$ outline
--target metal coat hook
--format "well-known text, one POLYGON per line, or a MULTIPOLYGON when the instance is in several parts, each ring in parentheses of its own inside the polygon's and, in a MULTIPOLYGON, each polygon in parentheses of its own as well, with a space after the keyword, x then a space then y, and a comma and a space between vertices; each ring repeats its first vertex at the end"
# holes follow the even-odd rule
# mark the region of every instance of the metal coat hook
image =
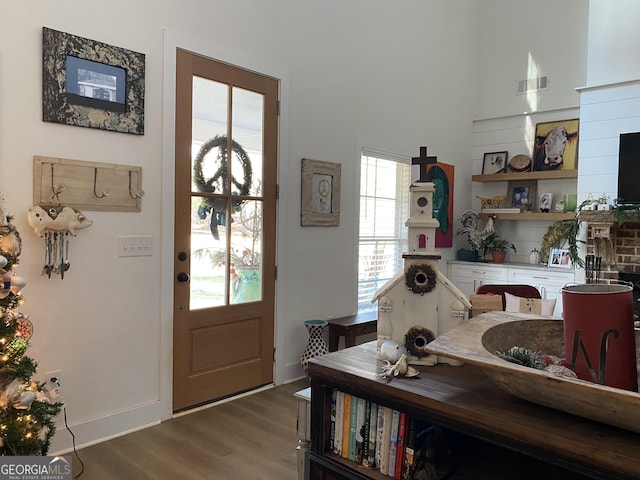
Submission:
POLYGON ((65 191, 66 190, 66 186, 64 184, 60 183, 54 183, 54 166, 52 162, 51 167, 51 185, 52 195, 51 200, 56 200, 60 205, 60 202, 59 195, 65 191))
POLYGON ((129 193, 130 197, 134 200, 144 197, 145 193, 144 190, 140 189, 136 190, 137 191, 132 191, 132 173, 133 173, 130 169, 128 173, 129 175, 129 193))
POLYGON ((94 167, 94 180, 93 191, 94 195, 98 198, 102 198, 106 197, 110 195, 108 192, 103 190, 100 195, 97 192, 97 175, 98 169, 94 167))

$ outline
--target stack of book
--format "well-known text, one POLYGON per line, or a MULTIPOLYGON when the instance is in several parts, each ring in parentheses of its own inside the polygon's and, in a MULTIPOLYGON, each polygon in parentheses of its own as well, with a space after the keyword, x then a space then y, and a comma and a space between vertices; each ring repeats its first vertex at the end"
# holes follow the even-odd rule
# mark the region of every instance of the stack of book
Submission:
POLYGON ((403 412, 333 389, 331 408, 331 448, 334 454, 369 468, 376 469, 386 475, 399 480, 411 480, 418 471, 429 472, 429 478, 442 478, 451 471, 451 447, 443 429, 415 418, 403 412))

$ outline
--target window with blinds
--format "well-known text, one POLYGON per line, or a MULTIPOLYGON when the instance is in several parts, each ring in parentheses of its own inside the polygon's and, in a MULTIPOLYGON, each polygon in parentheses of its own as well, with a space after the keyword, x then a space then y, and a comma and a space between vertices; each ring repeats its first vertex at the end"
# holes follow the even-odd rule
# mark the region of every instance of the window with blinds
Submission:
POLYGON ((411 178, 411 170, 409 160, 374 152, 363 151, 361 162, 359 241, 358 296, 358 313, 376 310, 376 305, 370 302, 376 291, 403 269, 402 253, 407 250, 407 229, 404 224, 409 217, 409 190, 411 178))

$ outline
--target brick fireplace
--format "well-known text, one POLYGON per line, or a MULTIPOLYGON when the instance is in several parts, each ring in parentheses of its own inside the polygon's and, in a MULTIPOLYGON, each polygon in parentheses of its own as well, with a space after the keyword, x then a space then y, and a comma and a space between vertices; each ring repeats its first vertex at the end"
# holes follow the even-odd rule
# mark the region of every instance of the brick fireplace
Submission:
POLYGON ((619 273, 628 274, 637 274, 640 278, 640 218, 633 221, 628 221, 619 226, 612 212, 608 211, 581 211, 578 218, 586 225, 587 241, 586 254, 602 257, 602 263, 603 279, 619 279, 619 273))

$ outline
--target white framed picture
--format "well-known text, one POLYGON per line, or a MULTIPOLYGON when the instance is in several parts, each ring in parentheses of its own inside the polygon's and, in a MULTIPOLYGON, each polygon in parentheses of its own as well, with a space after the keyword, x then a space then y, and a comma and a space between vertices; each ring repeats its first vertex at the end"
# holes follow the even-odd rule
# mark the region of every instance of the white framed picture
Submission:
POLYGON ((568 249, 555 248, 551 248, 550 250, 548 262, 548 267, 557 268, 562 268, 567 269, 571 268, 571 262, 569 257, 569 253, 568 249))
POLYGON ((553 193, 545 192, 546 193, 541 193, 539 199, 539 208, 542 213, 547 213, 551 210, 553 199, 553 193))

